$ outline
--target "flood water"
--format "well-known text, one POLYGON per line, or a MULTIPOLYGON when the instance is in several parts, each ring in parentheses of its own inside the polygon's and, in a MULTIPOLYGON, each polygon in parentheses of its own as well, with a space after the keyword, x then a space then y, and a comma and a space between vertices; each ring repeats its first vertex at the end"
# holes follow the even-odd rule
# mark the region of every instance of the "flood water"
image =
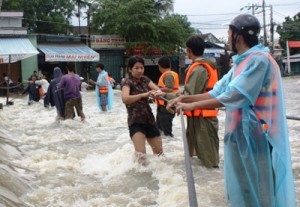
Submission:
MULTIPOLYGON (((180 116, 176 117, 173 122, 174 138, 163 138, 165 157, 159 158, 151 155, 151 149, 147 146, 148 155, 150 162, 148 166, 140 166, 133 161, 133 146, 130 139, 127 126, 127 115, 125 107, 121 101, 121 91, 116 89, 113 111, 101 114, 96 105, 94 90, 83 94, 83 104, 86 120, 83 124, 78 116, 73 120, 66 120, 59 123, 55 121, 56 112, 54 108, 50 109, 44 108, 42 102, 27 106, 27 96, 18 96, 13 100, 14 104, 10 106, 4 106, 0 113, 0 206, 59 207, 178 207, 185 207, 189 205, 188 194, 184 164, 184 155, 180 116)), ((192 163, 197 197, 199 206, 206 207, 224 207, 229 206, 225 197, 223 174, 223 145, 224 123, 225 114, 222 110, 219 117, 220 123, 220 169, 207 169, 201 165, 197 158, 193 158, 192 163)), ((294 174, 297 200, 297 206, 300 206, 300 121, 288 120, 294 174)), ((293 77, 283 78, 287 110, 287 115, 300 117, 300 77, 293 77)), ((6 103, 6 97, 0 97, 0 103, 6 103)), ((152 104, 153 111, 156 112, 156 106, 152 104)))

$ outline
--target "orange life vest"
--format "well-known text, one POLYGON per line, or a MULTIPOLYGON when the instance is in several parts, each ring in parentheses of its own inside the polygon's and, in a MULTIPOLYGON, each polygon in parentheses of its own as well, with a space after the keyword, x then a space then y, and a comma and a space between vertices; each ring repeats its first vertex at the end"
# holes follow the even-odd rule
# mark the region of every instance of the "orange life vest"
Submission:
MULTIPOLYGON (((185 78, 185 83, 186 85, 191 74, 196 67, 201 65, 207 70, 209 78, 208 81, 205 92, 203 93, 206 93, 211 90, 212 90, 215 84, 218 80, 218 77, 217 70, 212 67, 212 66, 205 62, 194 62, 190 67, 187 72, 186 79, 185 78)), ((218 114, 218 110, 214 109, 195 109, 192 111, 184 111, 184 114, 188 116, 192 116, 194 117, 199 116, 207 118, 210 117, 216 117, 218 114)))
POLYGON ((98 86, 99 88, 99 92, 100 94, 104 94, 108 93, 108 87, 106 86, 98 86))
MULTIPOLYGON (((165 87, 164 80, 166 76, 166 75, 171 74, 174 78, 174 86, 172 92, 172 93, 176 93, 178 91, 179 87, 179 78, 177 73, 173 71, 167 71, 165 72, 161 75, 159 80, 158 85, 159 88, 163 88, 165 87)), ((166 104, 164 100, 158 99, 157 98, 157 103, 160 105, 165 106, 165 104, 166 104)))
MULTIPOLYGON (((270 130, 268 123, 264 120, 270 120, 271 118, 271 123, 273 123, 275 119, 276 121, 277 113, 276 106, 278 102, 278 96, 276 95, 277 91, 277 85, 275 81, 273 81, 271 85, 267 88, 262 88, 254 104, 255 105, 250 105, 250 107, 254 112, 256 116, 259 120, 261 123, 264 132, 269 132, 271 129, 271 133, 274 133, 276 129, 273 126, 270 130), (269 104, 272 104, 272 110, 270 113, 267 109, 269 104)), ((265 52, 255 52, 253 53, 252 53, 240 63, 234 73, 234 78, 238 76, 242 71, 245 65, 252 56, 256 54, 262 54, 266 55, 271 62, 276 65, 276 63, 272 57, 271 56, 271 55, 265 52)), ((242 116, 235 113, 232 113, 233 116, 237 116, 235 118, 236 120, 240 120, 242 116)))
MULTIPOLYGON (((106 85, 102 85, 96 84, 98 85, 99 93, 102 94, 107 94, 108 92, 108 86, 106 85)), ((106 81, 110 81, 110 79, 108 78, 110 78, 108 74, 105 74, 104 76, 106 79, 106 81)), ((97 81, 98 83, 98 80, 97 81)))

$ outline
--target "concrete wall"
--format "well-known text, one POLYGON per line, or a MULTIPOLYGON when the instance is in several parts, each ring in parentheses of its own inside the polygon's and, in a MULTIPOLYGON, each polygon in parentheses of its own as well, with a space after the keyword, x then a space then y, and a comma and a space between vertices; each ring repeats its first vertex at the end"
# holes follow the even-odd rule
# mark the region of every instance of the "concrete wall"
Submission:
MULTIPOLYGON (((27 80, 33 73, 34 70, 38 71, 38 60, 37 55, 30 57, 25 59, 21 61, 21 66, 22 78, 23 80, 27 80)), ((29 36, 28 38, 33 45, 34 46, 36 47, 37 45, 36 36, 29 36)))
POLYGON ((23 12, 14 11, 16 12, 8 11, 2 11, 0 14, 0 27, 18 28, 22 28, 22 24, 23 12))

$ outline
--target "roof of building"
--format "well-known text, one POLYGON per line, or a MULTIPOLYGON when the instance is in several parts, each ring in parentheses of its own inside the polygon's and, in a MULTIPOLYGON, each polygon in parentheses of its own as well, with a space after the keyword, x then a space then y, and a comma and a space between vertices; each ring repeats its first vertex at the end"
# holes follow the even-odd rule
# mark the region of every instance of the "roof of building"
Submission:
POLYGON ((23 17, 23 12, 17 11, 1 11, 0 13, 0 17, 23 17))

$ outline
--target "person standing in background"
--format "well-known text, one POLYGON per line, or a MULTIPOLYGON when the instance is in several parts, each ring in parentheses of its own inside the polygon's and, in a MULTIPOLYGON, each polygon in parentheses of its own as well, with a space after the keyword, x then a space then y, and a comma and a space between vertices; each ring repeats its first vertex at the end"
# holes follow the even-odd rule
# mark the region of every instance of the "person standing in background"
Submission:
POLYGON ((70 62, 67 66, 68 73, 61 78, 58 89, 63 89, 64 93, 64 97, 66 102, 65 105, 65 119, 73 119, 74 115, 74 106, 78 114, 81 118, 81 122, 85 120, 85 116, 83 112, 82 99, 80 92, 80 78, 78 74, 75 74, 75 64, 71 63, 70 62))
POLYGON ((44 73, 41 73, 41 79, 39 80, 35 80, 35 84, 36 84, 40 86, 39 91, 41 98, 44 98, 48 90, 49 84, 49 82, 48 82, 44 73))
POLYGON ((65 115, 65 101, 64 94, 63 90, 58 90, 57 87, 62 77, 62 72, 60 68, 59 67, 55 67, 53 73, 54 78, 53 79, 50 83, 45 97, 44 100, 44 107, 49 107, 49 105, 57 107, 56 108, 57 114, 56 119, 57 121, 61 119, 64 119, 65 115))
MULTIPOLYGON (((7 87, 13 87, 14 85, 14 83, 10 77, 5 73, 3 73, 4 83, 5 86, 7 87)), ((9 91, 9 92, 13 92, 13 88, 10 88, 9 91)))
POLYGON ((106 111, 111 109, 112 108, 113 100, 113 90, 111 84, 109 80, 108 74, 104 69, 104 65, 100 63, 96 65, 96 70, 99 74, 98 75, 97 81, 93 81, 91 78, 90 81, 91 83, 96 85, 95 89, 96 93, 96 98, 98 106, 100 110, 106 112, 106 111))
POLYGON ((109 74, 108 73, 108 77, 111 85, 114 90, 116 87, 116 82, 114 78, 109 74))
POLYGON ((85 82, 83 77, 80 77, 81 84, 80 89, 81 92, 87 92, 87 89, 92 85, 89 85, 89 84, 85 82))
MULTIPOLYGON (((162 74, 159 80, 158 85, 161 91, 167 93, 177 93, 179 88, 179 78, 177 73, 173 71, 171 71, 171 62, 169 58, 165 56, 166 57, 161 57, 158 61, 158 65, 159 69, 162 74)), ((175 114, 169 112, 166 108, 166 101, 158 98, 156 101, 157 103, 157 111, 156 120, 158 128, 163 132, 165 136, 173 137, 172 128, 172 124, 175 114)), ((168 97, 167 94, 166 97, 168 97)))
POLYGON ((35 82, 37 78, 37 76, 36 75, 32 75, 30 81, 25 81, 28 83, 27 87, 23 90, 22 95, 23 95, 28 92, 29 96, 28 105, 30 105, 34 102, 39 102, 40 98, 39 89, 38 89, 39 87, 35 82))

